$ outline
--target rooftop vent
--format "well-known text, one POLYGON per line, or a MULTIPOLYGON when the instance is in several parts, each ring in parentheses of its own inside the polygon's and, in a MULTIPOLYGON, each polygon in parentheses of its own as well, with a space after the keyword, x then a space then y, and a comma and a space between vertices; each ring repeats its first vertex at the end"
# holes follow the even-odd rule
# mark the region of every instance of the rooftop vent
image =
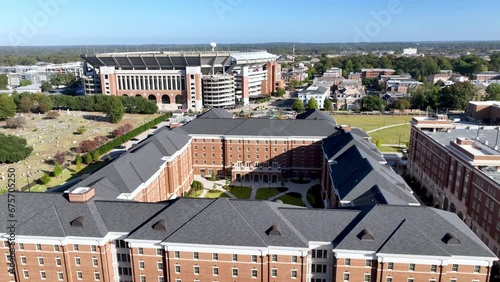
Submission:
POLYGON ((160 219, 160 220, 156 222, 156 223, 152 225, 153 230, 158 231, 166 231, 167 224, 165 220, 164 219, 160 219))
POLYGON ((73 227, 83 227, 85 222, 85 218, 82 216, 80 216, 78 217, 69 223, 73 227))
POLYGON ((363 241, 374 241, 374 236, 372 232, 369 229, 365 228, 358 234, 358 238, 363 241))
POLYGON ((460 245, 460 241, 455 234, 449 232, 445 234, 442 240, 442 241, 448 245, 457 246, 455 245, 460 245))
POLYGON ((272 226, 268 229, 267 234, 270 236, 282 236, 282 233, 280 227, 278 225, 274 225, 272 226))

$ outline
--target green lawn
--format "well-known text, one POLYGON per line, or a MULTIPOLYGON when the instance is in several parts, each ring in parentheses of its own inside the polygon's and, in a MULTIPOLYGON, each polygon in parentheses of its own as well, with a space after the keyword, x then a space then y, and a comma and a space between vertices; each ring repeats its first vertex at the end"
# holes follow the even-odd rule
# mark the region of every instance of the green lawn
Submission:
POLYGON ((383 144, 398 144, 399 140, 400 140, 402 146, 406 145, 407 141, 409 143, 411 126, 409 124, 407 125, 397 126, 370 133, 371 141, 375 143, 379 138, 383 144), (401 139, 398 138, 401 133, 401 139))
POLYGON ((324 208, 324 205, 321 196, 321 185, 319 184, 317 184, 308 189, 306 197, 308 201, 314 209, 315 208, 324 208))
POLYGON ((239 199, 249 199, 251 195, 252 190, 250 187, 246 187, 230 186, 229 192, 233 195, 239 199))
POLYGON ((366 131, 372 130, 377 128, 394 124, 398 124, 408 122, 411 120, 412 116, 397 116, 383 115, 379 116, 357 115, 333 115, 338 124, 345 124, 350 125, 354 127, 358 127, 366 131))
POLYGON ((255 199, 258 200, 266 200, 274 196, 279 193, 284 192, 288 190, 288 188, 284 187, 273 187, 269 188, 259 188, 256 193, 255 199))
POLYGON ((229 197, 224 193, 226 192, 220 191, 211 191, 213 190, 206 192, 205 198, 218 198, 223 196, 221 195, 226 195, 224 196, 229 197))
POLYGON ((300 193, 294 192, 290 192, 278 198, 279 201, 280 199, 283 203, 292 205, 301 206, 305 206, 305 205, 302 200, 302 196, 300 193))

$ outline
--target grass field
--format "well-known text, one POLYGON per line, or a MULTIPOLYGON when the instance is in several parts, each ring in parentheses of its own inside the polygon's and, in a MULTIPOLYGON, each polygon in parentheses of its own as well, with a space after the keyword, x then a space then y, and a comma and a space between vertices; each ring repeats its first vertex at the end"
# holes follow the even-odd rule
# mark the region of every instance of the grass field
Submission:
POLYGON ((407 123, 411 120, 412 116, 394 116, 384 115, 378 116, 356 115, 334 115, 335 121, 336 119, 337 124, 343 124, 350 125, 354 127, 358 127, 366 131, 367 131, 390 125, 403 123, 407 123))
POLYGON ((382 144, 399 144, 399 140, 402 143, 400 143, 403 147, 410 139, 410 135, 411 125, 403 125, 400 126, 388 128, 374 132, 370 133, 371 138, 372 142, 374 142, 379 139, 382 141, 382 144), (401 140, 400 138, 401 133, 401 140))
POLYGON ((278 198, 279 201, 280 199, 283 203, 292 205, 301 206, 305 206, 305 205, 302 200, 302 196, 300 193, 294 192, 290 192, 278 198))
MULTIPOLYGON (((0 132, 26 138, 28 145, 33 146, 33 151, 28 158, 17 163, 11 164, 0 164, 0 187, 6 187, 6 179, 7 169, 11 167, 16 168, 16 183, 18 189, 24 186, 33 181, 41 177, 45 173, 51 172, 55 168, 53 164, 48 163, 57 152, 67 152, 66 160, 73 160, 75 155, 69 148, 77 146, 81 140, 92 139, 97 136, 106 136, 114 129, 124 124, 129 123, 135 127, 155 118, 160 115, 137 115, 126 114, 121 122, 117 124, 109 123, 103 113, 87 112, 69 112, 61 111, 60 116, 56 119, 44 119, 45 115, 31 114, 23 114, 27 121, 27 125, 21 129, 8 129, 4 128, 5 122, 0 122, 0 132), (72 134, 81 126, 85 126, 87 130, 84 134, 80 135, 72 134)), ((69 170, 63 173, 63 178, 54 179, 46 186, 34 186, 32 191, 45 191, 46 188, 54 186, 66 181, 72 175, 69 170)), ((68 168, 75 170, 74 166, 68 168)))
POLYGON ((249 199, 251 195, 252 189, 253 188, 248 187, 244 187, 232 186, 229 191, 230 193, 239 199, 249 199))

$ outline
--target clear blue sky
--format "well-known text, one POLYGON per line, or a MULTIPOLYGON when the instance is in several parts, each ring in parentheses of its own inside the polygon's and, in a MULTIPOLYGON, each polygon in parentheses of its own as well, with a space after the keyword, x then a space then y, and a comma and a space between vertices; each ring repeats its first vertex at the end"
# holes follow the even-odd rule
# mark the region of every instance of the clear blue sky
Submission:
POLYGON ((0 45, 46 45, 141 44, 190 44, 214 41, 221 43, 292 42, 357 42, 479 40, 500 40, 500 1, 496 0, 290 0, 123 0, 116 1, 106 0, 14 0, 1 2, 2 14, 0 21, 0 45), (50 3, 49 7, 44 8, 42 3, 50 3), (376 15, 386 15, 381 18, 376 15))

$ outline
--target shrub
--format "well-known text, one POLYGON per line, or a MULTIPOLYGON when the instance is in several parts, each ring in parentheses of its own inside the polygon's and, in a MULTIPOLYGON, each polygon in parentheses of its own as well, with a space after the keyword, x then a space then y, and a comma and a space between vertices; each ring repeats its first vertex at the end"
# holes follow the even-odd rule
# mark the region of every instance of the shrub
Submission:
POLYGON ((44 185, 50 182, 51 179, 49 175, 48 174, 44 174, 41 178, 38 179, 38 183, 44 185))
POLYGON ((79 161, 81 164, 82 160, 82 157, 78 154, 77 154, 74 160, 74 164, 78 164, 79 161))
POLYGON ((192 183, 191 188, 195 191, 199 191, 204 189, 203 184, 201 182, 194 180, 192 183))
POLYGON ((9 128, 21 128, 25 126, 27 122, 25 117, 17 116, 9 118, 6 121, 6 127, 9 128))
POLYGON ((58 164, 63 164, 65 160, 65 152, 58 152, 54 157, 54 161, 58 164))
POLYGON ((56 177, 62 174, 63 171, 61 165, 57 163, 54 168, 53 171, 53 176, 56 177))
POLYGON ((86 130, 85 126, 80 126, 75 132, 75 134, 80 135, 82 135, 86 130))
POLYGON ((382 140, 381 139, 377 139, 375 144, 378 149, 381 150, 382 146, 382 140))
POLYGON ((111 134, 113 137, 117 137, 121 136, 126 133, 130 132, 133 128, 134 127, 130 124, 128 123, 126 124, 121 126, 111 132, 111 134))
POLYGON ((100 157, 100 155, 98 151, 96 150, 92 152, 91 155, 93 161, 95 162, 99 161, 100 157))
POLYGON ((99 147, 105 144, 109 141, 109 140, 110 139, 105 136, 98 136, 94 138, 94 142, 96 143, 97 147, 99 147))
POLYGON ((92 158, 91 154, 87 154, 84 156, 84 160, 86 164, 91 164, 93 162, 93 158, 92 158))
POLYGON ((80 142, 78 148, 77 147, 77 152, 82 153, 87 153, 94 150, 98 147, 98 143, 96 141, 92 140, 84 140, 80 142))
POLYGON ((60 116, 59 112, 55 111, 50 111, 46 114, 46 118, 53 119, 55 119, 60 116))

